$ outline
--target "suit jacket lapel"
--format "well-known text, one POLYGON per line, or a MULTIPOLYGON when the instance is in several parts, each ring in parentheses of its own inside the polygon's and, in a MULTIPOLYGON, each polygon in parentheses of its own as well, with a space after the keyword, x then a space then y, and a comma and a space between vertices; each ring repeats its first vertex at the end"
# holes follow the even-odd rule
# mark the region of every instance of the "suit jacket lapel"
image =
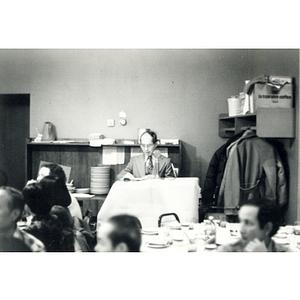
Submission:
POLYGON ((138 159, 137 166, 138 170, 140 174, 140 178, 141 177, 145 176, 145 160, 144 155, 141 155, 136 158, 138 159))

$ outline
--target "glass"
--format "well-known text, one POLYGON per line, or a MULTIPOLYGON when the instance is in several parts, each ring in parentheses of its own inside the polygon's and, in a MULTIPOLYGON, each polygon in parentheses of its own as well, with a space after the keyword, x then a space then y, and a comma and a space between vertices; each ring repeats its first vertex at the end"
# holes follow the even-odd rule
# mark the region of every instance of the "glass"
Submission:
POLYGON ((225 228, 226 228, 226 215, 220 215, 220 227, 225 228))
POLYGON ((294 226, 294 234, 296 235, 300 235, 300 221, 295 221, 294 226))
POLYGON ((197 245, 195 235, 195 234, 193 231, 189 233, 188 236, 189 243, 188 246, 188 252, 196 252, 197 250, 197 245))
POLYGON ((154 144, 153 144, 141 144, 139 145, 143 148, 147 148, 145 147, 150 148, 154 146, 154 144))
POLYGON ((159 238, 163 240, 165 240, 170 244, 174 243, 173 242, 173 241, 172 237, 170 233, 170 229, 169 226, 165 226, 167 225, 160 227, 159 230, 159 238))

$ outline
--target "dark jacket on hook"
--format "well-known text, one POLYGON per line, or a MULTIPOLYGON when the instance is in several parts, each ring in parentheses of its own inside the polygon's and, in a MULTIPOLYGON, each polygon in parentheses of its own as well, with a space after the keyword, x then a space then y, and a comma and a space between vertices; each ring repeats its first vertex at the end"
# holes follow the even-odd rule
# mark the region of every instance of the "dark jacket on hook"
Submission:
POLYGON ((232 143, 241 137, 244 133, 244 131, 239 133, 228 139, 228 141, 218 149, 215 152, 210 162, 206 175, 204 186, 202 192, 202 200, 203 206, 208 208, 212 206, 217 206, 219 191, 220 187, 227 160, 226 151, 227 147, 232 143))

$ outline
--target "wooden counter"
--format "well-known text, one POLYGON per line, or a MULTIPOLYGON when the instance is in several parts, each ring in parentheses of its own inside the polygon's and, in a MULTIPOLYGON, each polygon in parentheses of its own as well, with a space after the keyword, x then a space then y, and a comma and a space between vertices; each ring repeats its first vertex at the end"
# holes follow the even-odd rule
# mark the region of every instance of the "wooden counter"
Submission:
MULTIPOLYGON (((97 166, 102 164, 102 155, 104 146, 98 147, 90 147, 88 141, 84 142, 80 141, 80 142, 55 143, 51 142, 32 142, 33 139, 28 139, 26 145, 26 180, 35 179, 38 173, 40 161, 45 161, 67 166, 71 167, 70 180, 74 179, 74 186, 77 188, 85 188, 90 187, 90 173, 91 167, 97 166)), ((131 147, 138 148, 142 153, 142 151, 137 143, 131 145, 123 144, 121 140, 118 140, 118 143, 111 145, 106 145, 110 147, 124 147, 125 155, 125 164, 110 165, 110 187, 114 183, 117 175, 126 166, 130 159, 131 147)), ((181 169, 181 140, 178 145, 159 145, 158 148, 167 148, 169 158, 171 158, 175 168, 181 169)))

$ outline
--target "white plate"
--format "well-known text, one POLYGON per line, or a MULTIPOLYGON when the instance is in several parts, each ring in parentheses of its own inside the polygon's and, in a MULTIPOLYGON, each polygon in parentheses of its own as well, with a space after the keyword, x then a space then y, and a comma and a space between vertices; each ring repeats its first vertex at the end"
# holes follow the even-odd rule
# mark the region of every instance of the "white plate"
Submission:
POLYGON ((287 238, 287 234, 285 233, 278 233, 273 237, 277 239, 282 239, 287 238))
POLYGON ((151 248, 165 248, 169 246, 171 244, 167 243, 169 242, 163 243, 147 242, 146 245, 151 248))
POLYGON ((78 193, 81 194, 88 194, 90 190, 90 188, 80 188, 76 189, 76 191, 77 195, 78 193))
POLYGON ((155 228, 148 228, 144 229, 141 229, 141 233, 147 235, 156 235, 158 234, 158 230, 155 228))
POLYGON ((217 248, 217 245, 215 244, 206 244, 205 247, 207 249, 212 250, 217 248))
POLYGON ((290 242, 288 238, 282 239, 284 238, 274 238, 275 243, 280 244, 286 245, 290 244, 290 242))
POLYGON ((73 195, 77 198, 91 198, 96 196, 94 195, 86 194, 78 193, 74 193, 73 195))

